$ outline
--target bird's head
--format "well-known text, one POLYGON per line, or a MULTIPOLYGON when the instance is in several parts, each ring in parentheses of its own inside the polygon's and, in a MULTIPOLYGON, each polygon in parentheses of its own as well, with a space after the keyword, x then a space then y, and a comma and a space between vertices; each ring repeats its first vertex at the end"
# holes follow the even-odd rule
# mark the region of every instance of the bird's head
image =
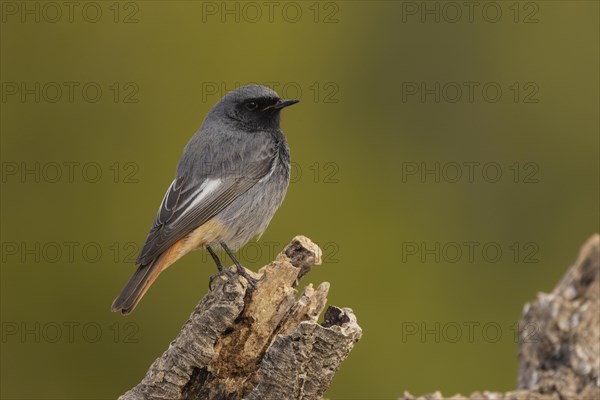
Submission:
POLYGON ((280 111, 286 107, 298 103, 300 100, 282 100, 274 90, 261 85, 246 85, 238 88, 228 93, 214 106, 209 115, 220 118, 224 118, 235 125, 251 131, 260 130, 279 129, 280 111))

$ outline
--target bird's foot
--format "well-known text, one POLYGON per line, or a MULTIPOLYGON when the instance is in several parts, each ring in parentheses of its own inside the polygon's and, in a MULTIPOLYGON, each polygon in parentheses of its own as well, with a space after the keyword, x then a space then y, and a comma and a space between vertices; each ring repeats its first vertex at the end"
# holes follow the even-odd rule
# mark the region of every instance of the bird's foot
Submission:
POLYGON ((236 265, 236 274, 241 276, 245 278, 248 283, 248 286, 254 291, 258 291, 257 285, 258 281, 257 279, 251 276, 250 275, 245 268, 240 265, 236 265))
POLYGON ((209 278, 209 290, 212 290, 212 285, 215 279, 223 275, 225 275, 226 276, 228 280, 235 276, 237 272, 233 272, 231 269, 221 267, 217 273, 213 275, 209 278))
POLYGON ((257 291, 257 280, 249 275, 247 271, 239 262, 233 253, 224 241, 218 242, 234 263, 236 267, 237 273, 245 278, 248 283, 248 285, 253 291, 257 291))

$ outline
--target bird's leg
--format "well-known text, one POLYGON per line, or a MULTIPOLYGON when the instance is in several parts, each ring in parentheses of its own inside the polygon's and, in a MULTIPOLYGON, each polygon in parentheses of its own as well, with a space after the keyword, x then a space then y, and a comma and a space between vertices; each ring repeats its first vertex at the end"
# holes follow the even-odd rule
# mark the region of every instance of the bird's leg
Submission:
POLYGON ((219 272, 217 274, 213 275, 209 278, 209 289, 213 290, 212 289, 212 284, 214 280, 218 275, 223 274, 227 275, 229 279, 234 274, 231 270, 224 268, 218 256, 213 250, 210 246, 206 246, 206 248, 213 259, 217 267, 219 272))
POLYGON ((256 290, 256 286, 257 280, 249 275, 245 269, 236 258, 233 253, 224 242, 220 242, 221 247, 223 248, 234 263, 236 267, 237 273, 245 278, 252 289, 256 290))
POLYGON ((213 259, 219 271, 219 272, 223 272, 224 268, 218 256, 213 250, 210 246, 206 246, 206 248, 213 259))

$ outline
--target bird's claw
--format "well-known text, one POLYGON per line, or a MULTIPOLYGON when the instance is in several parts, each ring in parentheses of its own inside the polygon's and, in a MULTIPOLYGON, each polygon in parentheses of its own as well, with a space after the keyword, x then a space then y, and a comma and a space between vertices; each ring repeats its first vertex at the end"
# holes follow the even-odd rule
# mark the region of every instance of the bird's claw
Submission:
POLYGON ((216 274, 212 275, 209 279, 209 290, 212 290, 212 285, 215 279, 223 275, 230 279, 236 276, 240 276, 244 277, 247 282, 250 289, 254 291, 258 291, 257 284, 258 280, 250 275, 243 267, 240 268, 236 266, 236 272, 232 271, 231 269, 225 268, 220 269, 216 274))
POLYGON ((226 275, 228 280, 229 279, 236 275, 236 272, 230 271, 232 270, 225 268, 221 268, 216 274, 212 275, 209 279, 209 290, 212 290, 212 285, 215 279, 223 275, 226 275))
POLYGON ((258 281, 257 279, 251 276, 248 273, 245 268, 238 266, 236 266, 237 275, 240 275, 244 277, 248 283, 248 286, 254 291, 258 291, 257 285, 258 281))

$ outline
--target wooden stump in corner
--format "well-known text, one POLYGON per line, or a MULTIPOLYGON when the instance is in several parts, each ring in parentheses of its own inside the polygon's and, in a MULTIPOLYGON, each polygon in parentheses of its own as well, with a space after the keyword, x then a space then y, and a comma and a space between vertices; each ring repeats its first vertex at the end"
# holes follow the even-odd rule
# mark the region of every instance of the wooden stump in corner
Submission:
POLYGON ((439 400, 443 399, 464 400, 600 400, 600 235, 594 234, 582 247, 578 256, 551 294, 539 293, 535 301, 525 305, 520 324, 518 389, 504 393, 488 391, 473 393, 469 396, 456 395, 451 397, 445 397, 439 392, 416 397, 405 391, 403 400, 439 400))

